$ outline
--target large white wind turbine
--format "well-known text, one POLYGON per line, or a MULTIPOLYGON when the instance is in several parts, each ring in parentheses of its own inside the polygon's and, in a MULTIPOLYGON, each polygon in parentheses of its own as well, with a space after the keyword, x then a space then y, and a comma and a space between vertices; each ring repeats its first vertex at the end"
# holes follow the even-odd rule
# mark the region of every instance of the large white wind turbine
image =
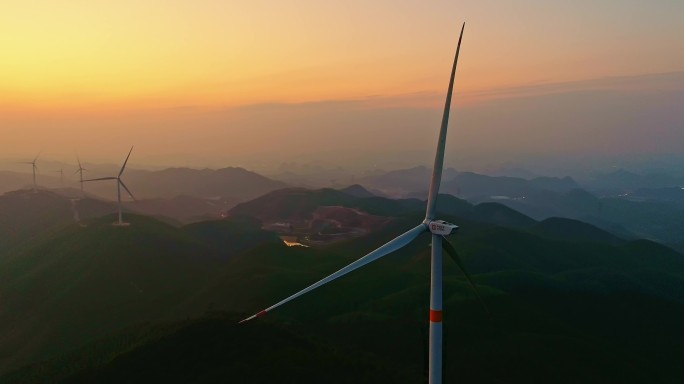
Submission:
POLYGON ((122 208, 121 191, 121 187, 124 188, 131 198, 135 200, 134 196, 126 186, 122 180, 121 177, 124 171, 128 160, 131 154, 133 148, 132 146, 117 176, 101 178, 82 180, 86 182, 91 181, 113 180, 117 180, 117 188, 118 210, 118 222, 114 223, 114 225, 121 226, 128 226, 130 223, 123 222, 122 217, 122 208))
POLYGON ((449 115, 455 75, 465 23, 461 30, 453 65, 443 115, 429 192, 425 219, 417 226, 345 267, 287 298, 241 321, 244 322, 263 315, 270 311, 306 293, 380 258, 400 249, 412 242, 420 235, 426 232, 431 232, 432 237, 431 284, 429 321, 430 327, 429 341, 430 345, 429 358, 429 384, 442 384, 442 247, 453 257, 466 276, 470 285, 475 286, 465 270, 453 247, 443 238, 455 232, 459 226, 437 219, 437 210, 436 203, 440 185, 442 172, 449 115))

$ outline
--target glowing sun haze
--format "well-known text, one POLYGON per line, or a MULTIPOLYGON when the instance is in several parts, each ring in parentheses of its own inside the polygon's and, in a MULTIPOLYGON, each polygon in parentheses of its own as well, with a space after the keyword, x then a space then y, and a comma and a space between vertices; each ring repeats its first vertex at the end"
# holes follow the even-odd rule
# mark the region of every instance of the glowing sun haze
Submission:
MULTIPOLYGON (((583 0, 570 2, 531 0, 505 1, 352 1, 92 0, 53 1, 5 0, 0 5, 0 105, 4 156, 29 156, 41 148, 57 157, 79 150, 84 156, 115 161, 130 143, 138 146, 137 160, 180 165, 195 158, 215 166, 245 156, 272 156, 273 161, 285 161, 299 153, 338 150, 431 149, 460 22, 467 21, 463 54, 457 77, 456 109, 464 114, 467 126, 456 126, 458 130, 487 131, 487 135, 468 134, 470 150, 496 150, 505 142, 490 144, 491 135, 504 134, 515 122, 489 120, 486 127, 474 117, 516 108, 535 114, 535 109, 519 100, 575 92, 612 92, 618 97, 645 92, 680 97, 683 91, 684 51, 682 47, 684 5, 683 1, 583 0), (607 85, 606 77, 626 80, 607 85), (428 129, 429 135, 415 134, 417 128, 428 129)), ((546 111, 542 111, 544 146, 562 146, 546 111)), ((606 104, 605 116, 597 116, 602 125, 621 113, 611 97, 594 100, 606 104)), ((678 125, 682 120, 678 111, 666 109, 666 123, 678 125)), ((528 143, 516 143, 511 152, 535 151, 528 143)), ((603 145, 574 148, 578 153, 605 150, 603 145)), ((653 100, 636 103, 648 109, 653 100)), ((566 113, 579 105, 574 100, 566 113)))

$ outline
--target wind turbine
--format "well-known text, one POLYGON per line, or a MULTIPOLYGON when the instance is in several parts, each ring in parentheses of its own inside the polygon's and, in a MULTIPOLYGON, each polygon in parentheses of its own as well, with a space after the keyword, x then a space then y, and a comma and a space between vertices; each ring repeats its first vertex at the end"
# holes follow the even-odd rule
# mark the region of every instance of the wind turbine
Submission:
POLYGON ((31 164, 32 166, 33 186, 34 191, 38 191, 37 190, 36 173, 38 169, 36 163, 40 155, 40 152, 32 161, 22 162, 19 163, 24 164, 31 164))
POLYGON ((64 176, 63 168, 59 169, 61 170, 55 171, 55 172, 60 174, 60 185, 63 186, 64 176))
POLYGON ((121 179, 121 177, 125 169, 128 160, 131 154, 133 148, 132 146, 117 176, 108 177, 92 179, 82 180, 86 182, 91 181, 113 180, 117 180, 117 188, 118 210, 118 222, 114 223, 114 225, 119 226, 127 226, 131 224, 123 222, 122 217, 121 187, 123 187, 132 199, 135 200, 133 195, 121 179))
POLYGON ((88 170, 84 168, 83 168, 79 158, 77 154, 77 156, 78 168, 75 173, 79 173, 80 179, 80 186, 82 195, 85 196, 83 184, 84 181, 83 176, 83 172, 88 170))
MULTIPOLYGON (((461 30, 452 69, 437 146, 432 176, 430 185, 425 218, 420 224, 368 254, 306 288, 263 310, 241 321, 242 323, 264 315, 276 308, 302 295, 351 272, 404 247, 412 242, 420 235, 426 232, 430 232, 432 237, 431 258, 431 284, 429 321, 430 327, 429 342, 430 346, 429 357, 429 384, 442 384, 442 333, 443 329, 442 294, 442 247, 453 258, 464 273, 469 283, 476 289, 474 284, 455 251, 445 238, 457 230, 458 226, 444 221, 436 219, 437 213, 436 203, 441 180, 449 115, 456 69, 465 23, 461 30)), ((476 290, 477 298, 481 300, 480 294, 476 290)))

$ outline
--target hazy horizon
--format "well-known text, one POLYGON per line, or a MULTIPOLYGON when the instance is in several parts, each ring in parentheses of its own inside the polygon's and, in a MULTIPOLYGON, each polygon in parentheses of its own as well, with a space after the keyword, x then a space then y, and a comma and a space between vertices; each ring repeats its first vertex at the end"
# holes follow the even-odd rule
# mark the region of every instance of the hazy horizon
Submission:
POLYGON ((72 163, 76 152, 86 161, 119 164, 130 145, 136 145, 131 165, 211 167, 240 166, 262 172, 287 162, 359 169, 392 169, 431 164, 449 70, 460 22, 467 21, 462 55, 457 77, 446 164, 457 169, 478 170, 501 166, 540 166, 535 172, 552 173, 552 165, 603 168, 671 159, 684 150, 684 51, 678 49, 684 26, 680 21, 684 3, 664 0, 646 3, 611 0, 562 4, 530 0, 513 3, 475 2, 440 2, 432 7, 413 1, 368 4, 300 1, 295 4, 260 2, 236 6, 208 0, 199 2, 93 2, 35 7, 19 2, 0 5, 0 29, 7 43, 0 79, 0 112, 3 117, 3 159, 30 159, 42 150, 44 157, 72 163))

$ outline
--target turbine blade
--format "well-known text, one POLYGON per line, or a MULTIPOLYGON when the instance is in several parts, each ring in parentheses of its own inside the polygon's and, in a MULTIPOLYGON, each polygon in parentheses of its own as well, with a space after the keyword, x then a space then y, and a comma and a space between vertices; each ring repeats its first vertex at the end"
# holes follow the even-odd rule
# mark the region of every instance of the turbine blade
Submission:
POLYGON ((128 160, 130 156, 133 149, 133 146, 132 146, 129 152, 129 153, 126 158, 118 175, 120 177, 123 173, 126 166, 128 160))
POLYGON ((110 180, 116 180, 119 178, 115 177, 106 177, 102 178, 88 179, 83 180, 84 182, 89 181, 93 181, 110 180))
POLYGON ((400 249, 407 245, 415 239, 421 234, 427 231, 426 225, 421 224, 416 227, 408 231, 359 259, 344 267, 339 270, 304 289, 265 309, 239 322, 242 323, 261 316, 274 309, 294 299, 327 283, 347 274, 372 262, 380 258, 400 249))
POLYGON ((436 202, 439 191, 441 181, 446 140, 452 96, 456 70, 465 24, 465 22, 462 27, 453 64, 442 120, 433 169, 432 177, 430 185, 426 213, 426 219, 435 219, 436 202))
POLYGON ((134 200, 136 200, 132 193, 130 191, 126 186, 120 178, 119 181, 119 182, 124 189, 126 190, 130 197, 134 200))
POLYGON ((80 169, 82 169, 82 164, 81 164, 79 156, 77 154, 77 160, 79 168, 80 169))
POLYGON ((33 162, 37 161, 42 152, 42 149, 34 159, 33 162))
POLYGON ((459 256, 456 250, 450 242, 444 236, 442 243, 443 248, 456 264, 463 274, 476 295, 477 299, 482 306, 484 310, 491 319, 492 315, 482 297, 479 290, 475 284, 471 276, 467 270, 462 260, 459 256))

